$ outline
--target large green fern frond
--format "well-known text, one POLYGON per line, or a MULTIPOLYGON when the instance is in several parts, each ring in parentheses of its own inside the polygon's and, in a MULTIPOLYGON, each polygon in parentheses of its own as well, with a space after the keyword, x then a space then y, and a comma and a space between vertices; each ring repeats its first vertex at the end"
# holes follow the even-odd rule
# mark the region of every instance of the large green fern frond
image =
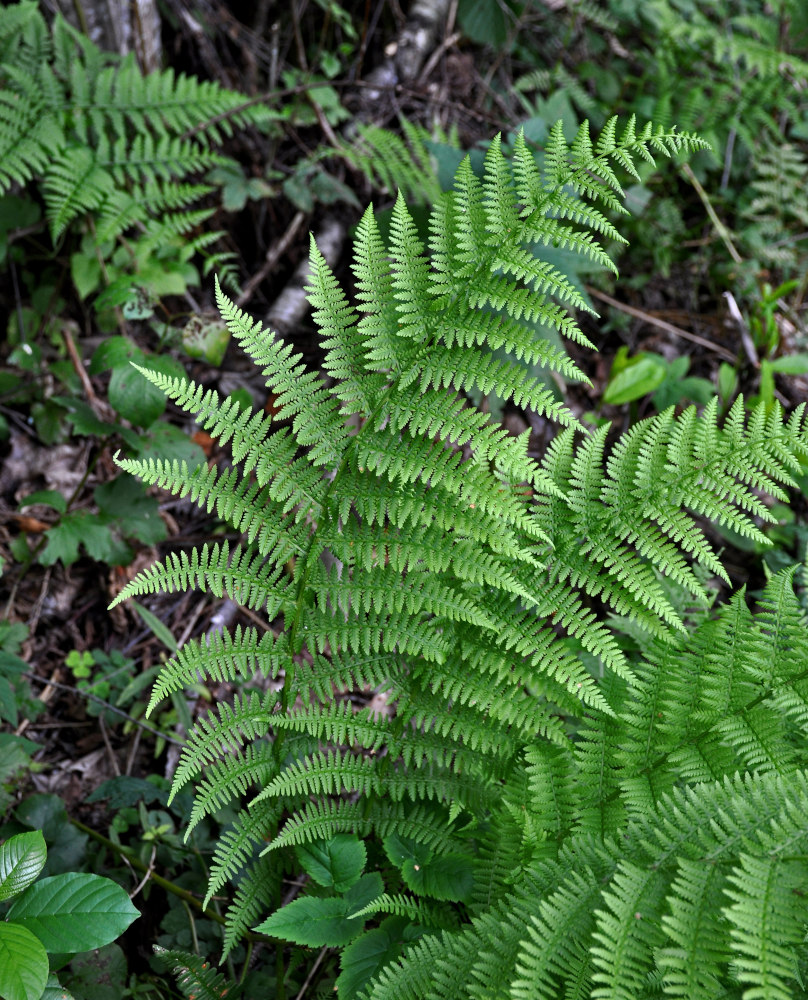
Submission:
POLYGON ((697 147, 692 136, 611 122, 596 142, 582 128, 571 145, 554 128, 541 168, 520 138, 511 158, 494 142, 479 179, 466 161, 432 210, 428 247, 400 197, 385 241, 370 212, 359 223, 355 247, 355 303, 313 246, 308 288, 324 343, 324 376, 216 290, 220 308, 233 335, 260 367, 278 405, 274 419, 247 413, 186 381, 143 372, 231 449, 245 476, 163 462, 127 460, 127 471, 208 506, 248 537, 245 546, 215 545, 167 557, 128 586, 119 598, 194 585, 266 613, 271 630, 188 644, 167 666, 152 702, 197 680, 272 679, 269 691, 245 689, 194 726, 175 777, 175 787, 198 782, 194 820, 247 798, 216 849, 209 892, 238 881, 226 947, 276 901, 279 879, 294 849, 326 850, 346 833, 381 842, 384 892, 364 910, 412 921, 417 938, 400 957, 367 971, 363 997, 466 998, 712 996, 724 990, 778 998, 795 985, 805 920, 800 901, 808 761, 808 641, 790 570, 773 575, 755 609, 742 591, 713 610, 714 579, 728 580, 704 521, 712 520, 764 545, 770 497, 784 500, 808 457, 806 415, 736 403, 722 421, 716 405, 654 415, 621 435, 584 429, 541 389, 527 365, 580 377, 580 370, 541 338, 542 328, 586 345, 574 312, 585 305, 573 283, 542 258, 542 246, 563 245, 602 264, 601 237, 612 234, 607 214, 621 202, 619 170, 634 176, 639 161, 697 147), (527 437, 508 439, 465 395, 473 387, 534 408, 564 424, 540 460, 529 452, 527 437), (773 927, 777 946, 763 948, 773 927))

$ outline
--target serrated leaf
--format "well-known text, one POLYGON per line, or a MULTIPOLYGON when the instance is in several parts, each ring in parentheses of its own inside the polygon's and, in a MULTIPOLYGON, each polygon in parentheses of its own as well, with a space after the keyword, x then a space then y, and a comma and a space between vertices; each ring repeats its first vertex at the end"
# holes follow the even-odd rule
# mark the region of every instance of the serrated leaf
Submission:
POLYGON ((345 901, 339 897, 326 898, 302 897, 278 910, 254 929, 258 932, 310 947, 334 947, 347 944, 356 934, 360 928, 348 919, 345 901))
POLYGON ((366 847, 355 835, 345 834, 337 834, 332 838, 298 846, 296 852, 300 864, 315 882, 326 887, 333 886, 336 892, 344 892, 359 880, 363 868, 366 862, 366 847))
POLYGON ((108 436, 116 433, 123 434, 126 430, 119 425, 105 422, 97 417, 92 409, 87 403, 70 397, 54 396, 50 400, 67 410, 67 419, 72 426, 75 433, 84 436, 108 436))
POLYGON ((107 561, 116 550, 109 527, 100 523, 97 518, 85 511, 77 511, 65 515, 58 524, 50 528, 46 533, 47 543, 39 558, 42 565, 51 565, 60 560, 66 567, 79 559, 79 549, 82 545, 90 556, 101 561, 107 561))
POLYGON ((86 798, 86 802, 93 803, 107 799, 107 808, 111 811, 116 811, 125 807, 136 805, 141 801, 147 805, 153 801, 157 801, 162 805, 166 805, 168 800, 168 792, 145 779, 125 775, 121 775, 116 777, 105 780, 86 798))
POLYGON ((48 979, 49 965, 47 954, 41 942, 26 928, 14 923, 0 922, 0 996, 5 1000, 40 1000, 48 979))
POLYGON ((381 877, 377 872, 364 875, 344 896, 327 898, 305 897, 296 900, 277 911, 255 928, 256 931, 309 947, 335 947, 347 944, 362 930, 363 921, 350 919, 349 914, 359 911, 381 895, 384 889, 381 877))
POLYGON ((40 830, 15 835, 0 846, 0 900, 6 900, 20 893, 34 882, 44 867, 47 856, 47 850, 44 838, 40 830))
POLYGON ((452 854, 436 857, 424 865, 410 860, 405 861, 401 868, 402 876, 407 887, 420 896, 427 896, 444 901, 467 901, 472 893, 474 882, 474 867, 470 857, 460 854, 452 854))
POLYGON ((99 948, 116 939, 140 915, 123 889, 111 880, 98 875, 72 872, 45 879, 37 883, 13 903, 7 917, 34 933, 50 953, 71 954, 99 948))
POLYGON ((340 956, 341 972, 336 982, 338 1000, 354 1000, 373 977, 382 967, 396 960, 403 950, 405 930, 410 926, 406 917, 390 917, 384 921, 380 927, 372 929, 360 935, 343 950, 340 956))

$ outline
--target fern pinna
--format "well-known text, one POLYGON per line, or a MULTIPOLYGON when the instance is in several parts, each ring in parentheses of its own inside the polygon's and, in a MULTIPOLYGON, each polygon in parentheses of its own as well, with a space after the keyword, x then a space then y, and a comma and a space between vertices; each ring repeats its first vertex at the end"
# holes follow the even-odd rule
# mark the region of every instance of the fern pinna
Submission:
POLYGON ((231 596, 276 625, 188 643, 164 668, 151 703, 202 678, 241 682, 233 704, 219 704, 190 734, 175 779, 175 791, 192 781, 197 798, 190 826, 227 804, 238 809, 211 866, 210 896, 235 882, 224 949, 252 927, 300 946, 341 946, 341 998, 490 998, 789 997, 802 991, 808 842, 808 639, 793 570, 772 577, 755 607, 744 592, 712 611, 716 578, 728 578, 703 526, 709 520, 764 543, 761 526, 772 519, 764 494, 784 500, 808 453, 804 414, 735 404, 722 422, 715 406, 659 414, 634 426, 609 448, 606 429, 585 430, 526 365, 584 380, 577 364, 540 334, 549 329, 586 346, 573 312, 588 307, 573 284, 542 260, 542 246, 565 246, 609 267, 600 238, 620 239, 605 213, 621 208, 615 165, 634 174, 634 159, 698 148, 698 139, 629 122, 619 139, 612 121, 594 145, 584 125, 570 147, 555 127, 540 170, 521 135, 507 157, 495 139, 479 180, 466 160, 432 211, 428 251, 401 197, 385 244, 369 208, 357 229, 354 255, 355 301, 352 305, 313 244, 309 293, 325 351, 326 379, 217 291, 223 317, 278 399, 276 416, 252 415, 188 382, 151 372, 148 377, 231 449, 241 472, 128 459, 120 465, 149 482, 205 505, 243 533, 241 545, 209 544, 147 569, 119 597, 192 587, 231 596), (495 393, 555 420, 561 428, 540 461, 467 401, 471 389, 495 393), (291 868, 310 877, 305 895, 280 907, 280 878, 291 868), (351 691, 383 693, 384 710, 353 710, 351 691))

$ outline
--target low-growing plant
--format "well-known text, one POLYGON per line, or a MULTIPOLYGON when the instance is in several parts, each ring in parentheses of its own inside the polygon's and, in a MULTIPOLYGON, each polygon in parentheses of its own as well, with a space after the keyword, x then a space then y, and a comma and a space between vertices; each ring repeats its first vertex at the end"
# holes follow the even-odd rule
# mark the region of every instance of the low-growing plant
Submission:
MULTIPOLYGON (((180 295, 200 281, 196 261, 201 255, 205 268, 221 266, 235 288, 233 255, 210 249, 223 234, 199 230, 215 211, 203 199, 227 180, 210 173, 205 184, 199 174, 233 164, 217 150, 233 131, 267 118, 262 105, 219 86, 167 71, 141 75, 132 55, 122 60, 101 50, 58 15, 49 26, 35 2, 25 1, 8 6, 0 17, 0 221, 3 236, 22 228, 25 236, 38 232, 44 201, 44 222, 57 254, 69 232, 76 236, 70 252, 70 274, 80 300, 95 296, 95 307, 101 314, 120 308, 119 318, 149 318, 157 301, 168 295, 180 295), (34 181, 39 198, 28 196, 23 187, 34 181)), ((9 252, 21 263, 18 247, 0 241, 0 266, 9 252)))
POLYGON ((0 846, 0 903, 12 901, 0 924, 0 995, 6 1000, 39 1000, 60 994, 58 978, 50 971, 52 962, 57 968, 72 955, 103 947, 119 937, 139 915, 123 889, 110 879, 94 874, 69 872, 36 881, 46 863, 47 850, 44 838, 40 830, 13 835, 0 846))
POLYGON ((808 642, 793 566, 772 575, 755 605, 731 581, 714 547, 709 521, 766 545, 767 495, 785 504, 808 455, 804 406, 786 419, 777 404, 748 412, 739 397, 720 422, 718 400, 676 415, 673 406, 617 435, 607 425, 587 431, 527 366, 586 381, 583 370, 536 327, 591 348, 572 312, 588 305, 564 274, 542 259, 542 246, 567 248, 603 267, 613 266, 598 240, 621 238, 604 213, 622 210, 618 167, 636 176, 635 160, 699 148, 698 138, 630 121, 619 136, 612 120, 594 143, 585 124, 569 146, 560 123, 551 130, 541 170, 520 135, 507 159, 497 138, 488 148, 482 180, 464 159, 452 189, 431 208, 428 252, 401 197, 384 243, 370 208, 359 223, 354 248, 354 305, 313 244, 309 292, 325 355, 326 379, 217 291, 218 305, 233 335, 262 370, 277 412, 251 414, 186 380, 141 370, 231 451, 240 471, 159 460, 120 459, 125 470, 213 509, 244 534, 243 544, 211 543, 148 568, 117 598, 194 587, 229 596, 281 626, 265 631, 249 627, 189 642, 163 667, 151 706, 200 679, 250 684, 195 724, 174 777, 174 794, 192 784, 196 797, 188 829, 227 806, 236 812, 211 864, 208 901, 232 883, 224 952, 228 955, 250 927, 291 942, 289 964, 278 960, 276 994, 281 999, 298 948, 340 948, 339 996, 350 1000, 589 997, 612 1000, 656 996, 787 999, 805 979, 808 642), (553 419, 560 429, 542 456, 528 451, 528 433, 513 438, 468 402, 476 390, 553 419), (283 874, 302 868, 309 877, 301 897, 283 906, 283 874), (352 692, 377 692, 372 706, 356 710, 352 692))

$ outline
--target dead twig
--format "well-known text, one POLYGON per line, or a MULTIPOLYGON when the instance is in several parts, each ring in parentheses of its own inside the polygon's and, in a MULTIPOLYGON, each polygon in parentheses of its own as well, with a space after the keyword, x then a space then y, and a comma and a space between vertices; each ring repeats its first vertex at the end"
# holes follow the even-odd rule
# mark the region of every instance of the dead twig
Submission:
POLYGON ((680 328, 645 311, 621 302, 606 294, 588 285, 585 286, 587 293, 616 309, 643 321, 664 331, 674 336, 683 338, 699 345, 715 353, 729 363, 735 365, 737 359, 731 352, 707 339, 680 328))
POLYGON ((290 245, 296 236, 306 218, 305 212, 297 212, 280 239, 271 245, 267 251, 265 261, 261 267, 245 284, 243 290, 236 303, 239 307, 243 307, 252 297, 259 286, 272 271, 280 259, 287 251, 290 245))
POLYGON ((168 743, 182 747, 184 744, 179 743, 171 736, 149 725, 141 720, 135 718, 121 709, 88 691, 82 691, 72 686, 55 681, 52 677, 48 680, 28 672, 24 672, 20 675, 31 681, 45 685, 59 690, 78 695, 99 704, 108 710, 156 736, 160 737, 168 743))

